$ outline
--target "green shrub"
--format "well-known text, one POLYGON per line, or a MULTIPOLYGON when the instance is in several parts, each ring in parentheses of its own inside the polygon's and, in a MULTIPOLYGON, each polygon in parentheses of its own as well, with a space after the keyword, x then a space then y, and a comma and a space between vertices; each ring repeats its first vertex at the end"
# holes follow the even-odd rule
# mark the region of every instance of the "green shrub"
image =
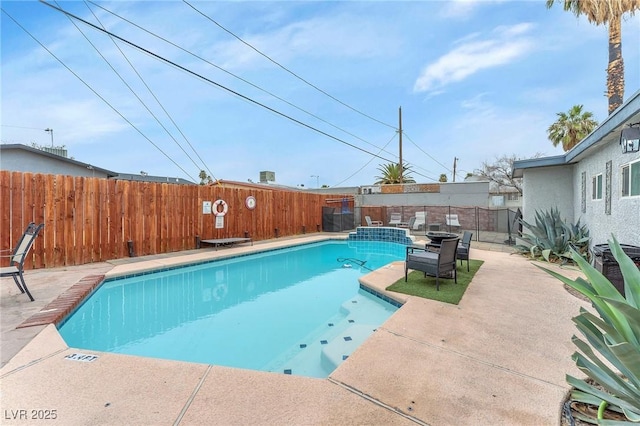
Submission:
MULTIPOLYGON (((574 336, 572 340, 579 350, 572 356, 578 368, 592 380, 595 384, 567 375, 567 382, 574 387, 571 396, 573 400, 600 407, 599 413, 605 408, 621 413, 631 422, 640 422, 640 271, 629 256, 625 254, 615 237, 608 244, 620 268, 625 282, 625 297, 621 295, 611 282, 574 250, 571 255, 588 280, 580 278, 572 280, 550 270, 543 269, 577 291, 588 297, 599 316, 584 309, 573 320, 586 341, 574 336)), ((627 422, 604 420, 600 414, 596 423, 606 425, 622 424, 627 422)))
POLYGON ((529 233, 522 232, 521 237, 527 244, 515 246, 520 252, 530 254, 534 259, 543 258, 549 262, 566 262, 571 260, 570 249, 574 249, 585 259, 589 260, 589 231, 586 225, 581 225, 580 220, 575 224, 566 224, 561 218, 558 208, 552 208, 548 211, 536 211, 535 218, 535 224, 530 224, 522 219, 518 219, 523 227, 527 229, 529 233))

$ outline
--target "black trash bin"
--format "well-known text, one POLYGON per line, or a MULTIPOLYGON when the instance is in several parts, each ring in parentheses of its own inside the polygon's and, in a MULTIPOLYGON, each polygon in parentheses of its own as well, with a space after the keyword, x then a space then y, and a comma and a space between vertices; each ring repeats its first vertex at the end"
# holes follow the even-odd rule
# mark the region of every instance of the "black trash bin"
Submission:
MULTIPOLYGON (((618 291, 624 296, 624 280, 619 265, 613 256, 608 244, 599 244, 593 246, 594 262, 595 268, 611 281, 618 291)), ((640 247, 625 244, 621 244, 621 247, 626 254, 637 264, 640 270, 640 247)))

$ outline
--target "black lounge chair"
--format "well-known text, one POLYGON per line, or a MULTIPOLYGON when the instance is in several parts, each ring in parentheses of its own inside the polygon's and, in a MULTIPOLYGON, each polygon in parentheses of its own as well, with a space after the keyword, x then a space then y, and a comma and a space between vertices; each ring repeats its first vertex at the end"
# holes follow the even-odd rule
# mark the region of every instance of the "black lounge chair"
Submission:
POLYGON ((15 283, 22 293, 26 293, 29 297, 31 301, 35 300, 29 291, 23 277, 24 262, 32 246, 35 239, 39 232, 44 226, 44 224, 36 225, 32 222, 27 227, 24 233, 18 243, 12 255, 5 255, 1 257, 10 257, 10 266, 0 268, 0 277, 13 277, 15 283))
POLYGON ((461 266, 463 260, 467 260, 467 269, 469 272, 470 246, 473 233, 469 231, 464 231, 462 239, 459 244, 457 249, 457 253, 456 257, 460 260, 461 266))
POLYGON ((457 283, 456 257, 456 253, 458 246, 459 238, 443 239, 440 246, 439 253, 416 247, 408 246, 406 251, 405 272, 405 282, 407 281, 408 269, 423 271, 426 277, 427 275, 436 277, 436 288, 439 292, 439 278, 445 276, 445 274, 453 274, 454 282, 457 283))

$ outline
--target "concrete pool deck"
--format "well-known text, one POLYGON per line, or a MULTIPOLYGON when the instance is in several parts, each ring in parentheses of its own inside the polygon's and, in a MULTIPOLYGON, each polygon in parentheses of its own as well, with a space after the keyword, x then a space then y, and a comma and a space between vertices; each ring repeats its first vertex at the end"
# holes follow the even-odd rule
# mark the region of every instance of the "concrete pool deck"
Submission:
MULTIPOLYGON (((561 401, 569 388, 565 381, 566 372, 580 376, 570 356, 575 351, 570 339, 575 332, 571 317, 588 304, 569 294, 560 283, 521 257, 481 248, 508 249, 472 242, 472 258, 485 261, 458 306, 398 294, 386 293, 406 303, 325 380, 209 365, 161 360, 68 348, 53 325, 15 328, 85 276, 99 274, 115 276, 156 268, 280 247, 291 244, 326 239, 328 234, 282 239, 219 250, 203 250, 72 267, 27 271, 26 280, 37 301, 33 302, 19 292, 11 279, 3 279, 0 299, 2 327, 0 386, 0 418, 2 424, 148 424, 152 425, 231 424, 419 424, 442 425, 512 424, 558 425, 561 401), (86 362, 64 358, 78 352, 99 356, 94 361, 86 362)), ((381 292, 404 274, 402 262, 396 262, 362 277, 361 282, 381 292)), ((574 277, 580 273, 566 268, 562 273, 574 277)))

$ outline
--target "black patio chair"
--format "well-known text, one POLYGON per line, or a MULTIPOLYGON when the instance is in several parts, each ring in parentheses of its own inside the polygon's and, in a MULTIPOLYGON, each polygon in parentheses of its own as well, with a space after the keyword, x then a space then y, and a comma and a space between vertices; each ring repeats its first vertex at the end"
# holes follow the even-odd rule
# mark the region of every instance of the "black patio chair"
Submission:
POLYGON ((44 224, 37 225, 32 222, 27 227, 24 233, 18 243, 12 255, 5 255, 0 257, 10 257, 10 266, 0 268, 0 277, 6 277, 11 276, 14 280, 15 283, 22 293, 26 293, 29 297, 31 301, 35 300, 29 291, 23 277, 24 262, 32 246, 35 239, 39 232, 44 226, 44 224))
POLYGON ((470 246, 473 233, 469 231, 464 231, 462 239, 458 245, 456 257, 460 260, 460 264, 462 265, 463 260, 467 260, 467 269, 469 273, 470 246))
POLYGON ((421 271, 426 275, 436 277, 436 288, 439 292, 439 278, 445 276, 445 274, 453 274, 454 282, 457 283, 456 257, 456 253, 458 246, 459 238, 442 239, 439 252, 433 252, 418 247, 408 246, 406 251, 405 272, 405 281, 406 283, 409 269, 421 271))

